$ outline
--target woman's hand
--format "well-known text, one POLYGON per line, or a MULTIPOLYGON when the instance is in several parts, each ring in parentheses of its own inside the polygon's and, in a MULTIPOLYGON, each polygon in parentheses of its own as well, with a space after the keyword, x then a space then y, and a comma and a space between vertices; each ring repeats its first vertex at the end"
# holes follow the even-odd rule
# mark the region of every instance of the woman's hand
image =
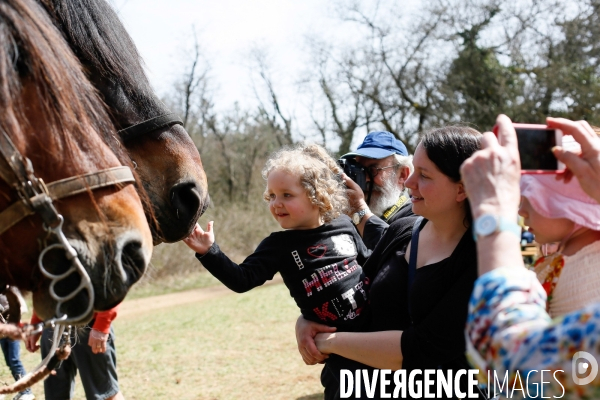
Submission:
POLYGON ((202 255, 206 254, 214 243, 215 239, 214 235, 213 228, 214 221, 209 221, 205 232, 197 222, 192 233, 187 238, 183 239, 184 243, 198 254, 202 255))
POLYGON ((600 203, 600 139, 587 121, 572 121, 561 118, 547 118, 547 126, 554 128, 561 129, 563 134, 570 135, 581 145, 581 155, 567 151, 561 147, 554 147, 553 152, 557 159, 565 164, 567 168, 564 174, 557 175, 557 179, 563 179, 568 183, 573 175, 577 178, 583 190, 591 197, 600 203))
MULTIPOLYGON (((482 141, 482 149, 476 152, 461 165, 461 175, 470 203, 474 219, 484 214, 490 214, 510 220, 516 221, 520 198, 520 161, 516 133, 510 119, 503 114, 497 117, 498 137, 490 132, 485 132, 482 141)), ((523 260, 520 250, 520 237, 506 231, 498 231, 493 234, 482 237, 477 240, 478 271, 480 275, 503 266, 523 267, 523 260)))
POLYGON ((298 349, 306 365, 312 365, 321 363, 328 358, 328 355, 321 353, 317 348, 315 341, 315 337, 320 333, 331 333, 336 331, 336 327, 331 327, 306 320, 302 315, 297 319, 295 330, 298 349))
POLYGON ((498 134, 497 138, 492 132, 485 132, 481 142, 482 149, 476 152, 462 164, 461 169, 462 179, 466 189, 474 219, 486 213, 516 219, 520 200, 520 191, 519 187, 520 175, 520 161, 515 130, 510 119, 503 114, 497 117, 498 134))

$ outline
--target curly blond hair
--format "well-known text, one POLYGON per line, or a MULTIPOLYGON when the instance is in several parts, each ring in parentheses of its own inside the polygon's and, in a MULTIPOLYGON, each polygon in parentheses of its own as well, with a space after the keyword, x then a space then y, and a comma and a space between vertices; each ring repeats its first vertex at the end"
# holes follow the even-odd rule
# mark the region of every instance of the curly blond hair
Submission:
MULTIPOLYGON (((267 161, 262 171, 262 176, 266 180, 271 172, 275 170, 283 171, 298 177, 300 182, 312 204, 318 206, 320 215, 324 223, 328 223, 343 214, 349 206, 345 188, 341 179, 342 170, 337 163, 322 146, 315 144, 300 144, 295 146, 282 148, 271 155, 267 161)), ((265 189, 264 198, 268 203, 269 197, 265 189)))

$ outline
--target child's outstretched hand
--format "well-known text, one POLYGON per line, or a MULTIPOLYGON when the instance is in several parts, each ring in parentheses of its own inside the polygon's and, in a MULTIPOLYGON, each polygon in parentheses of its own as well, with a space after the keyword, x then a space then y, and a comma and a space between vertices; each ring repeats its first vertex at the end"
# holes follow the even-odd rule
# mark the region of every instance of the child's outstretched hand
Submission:
POLYGON ((214 235, 213 228, 214 221, 209 221, 205 232, 197 222, 193 231, 190 236, 184 239, 183 240, 186 245, 199 254, 202 255, 206 254, 215 241, 214 235))

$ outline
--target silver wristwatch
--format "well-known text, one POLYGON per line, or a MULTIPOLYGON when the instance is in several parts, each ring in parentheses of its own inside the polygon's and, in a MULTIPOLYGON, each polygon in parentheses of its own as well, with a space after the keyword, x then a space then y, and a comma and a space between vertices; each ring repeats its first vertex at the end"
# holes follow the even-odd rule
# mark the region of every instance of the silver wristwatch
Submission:
POLYGON ((474 240, 477 241, 478 237, 482 237, 490 235, 496 232, 505 231, 511 232, 519 238, 521 237, 521 228, 515 221, 507 219, 501 216, 497 216, 492 214, 485 214, 474 220, 473 232, 474 240))
POLYGON ((355 225, 359 225, 362 219, 369 209, 367 208, 365 209, 363 209, 353 214, 352 219, 352 221, 355 225))

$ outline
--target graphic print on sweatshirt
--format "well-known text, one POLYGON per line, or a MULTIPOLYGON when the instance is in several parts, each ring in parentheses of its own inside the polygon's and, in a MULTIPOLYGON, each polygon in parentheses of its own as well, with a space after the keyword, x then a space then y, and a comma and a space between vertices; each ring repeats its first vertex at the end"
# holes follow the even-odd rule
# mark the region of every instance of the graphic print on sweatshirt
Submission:
POLYGON ((329 324, 340 319, 344 321, 350 321, 360 316, 362 310, 368 299, 366 289, 369 281, 365 278, 354 285, 347 290, 325 302, 319 307, 314 308, 313 311, 320 320, 327 324, 329 324))
POLYGON ((297 266, 307 267, 302 281, 305 291, 306 298, 313 298, 311 312, 322 322, 336 325, 343 321, 351 321, 358 317, 367 301, 367 290, 368 282, 356 260, 357 252, 356 244, 351 236, 347 234, 341 234, 327 238, 322 242, 308 247, 304 253, 305 255, 300 261, 297 256, 303 254, 301 251, 293 250, 292 255, 297 266))
POLYGON ((334 236, 330 238, 334 245, 334 249, 337 253, 339 255, 348 257, 357 255, 357 251, 356 246, 351 236, 347 234, 339 234, 341 235, 334 236))

